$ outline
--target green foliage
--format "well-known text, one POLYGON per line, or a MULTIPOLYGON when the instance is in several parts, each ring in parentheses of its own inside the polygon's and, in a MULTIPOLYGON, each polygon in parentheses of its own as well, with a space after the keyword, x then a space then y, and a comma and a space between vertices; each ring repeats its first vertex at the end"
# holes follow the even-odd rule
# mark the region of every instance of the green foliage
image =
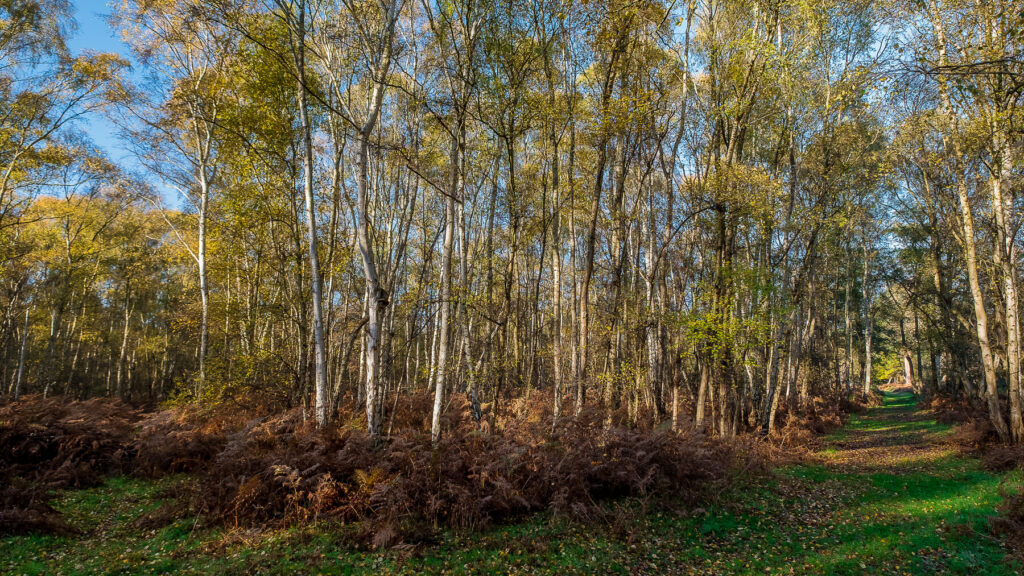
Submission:
POLYGON ((880 383, 885 383, 892 377, 900 375, 903 369, 902 364, 902 355, 897 351, 889 351, 882 354, 877 355, 873 358, 872 367, 872 381, 880 383))

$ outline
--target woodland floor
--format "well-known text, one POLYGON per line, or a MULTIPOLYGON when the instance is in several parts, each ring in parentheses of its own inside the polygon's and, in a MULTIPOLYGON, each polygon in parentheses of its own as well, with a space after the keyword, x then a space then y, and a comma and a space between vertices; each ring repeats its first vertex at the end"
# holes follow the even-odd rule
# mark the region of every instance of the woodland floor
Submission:
POLYGON ((203 527, 194 517, 171 518, 159 528, 138 520, 159 507, 169 488, 192 480, 184 475, 154 481, 116 477, 100 487, 56 494, 53 503, 82 533, 76 537, 26 536, 0 538, 0 573, 9 574, 353 574, 420 573, 575 574, 1024 574, 1024 570, 987 531, 987 520, 1002 499, 1000 491, 1020 485, 1021 473, 997 474, 983 471, 976 460, 962 455, 944 439, 950 430, 917 410, 911 394, 887 393, 884 406, 872 409, 823 439, 808 463, 778 469, 771 478, 740 482, 703 509, 673 510, 626 501, 610 507, 607 521, 594 525, 557 521, 543 515, 473 535, 445 534, 432 544, 380 552, 355 549, 351 535, 358 528, 327 523, 281 531, 250 531, 203 527))

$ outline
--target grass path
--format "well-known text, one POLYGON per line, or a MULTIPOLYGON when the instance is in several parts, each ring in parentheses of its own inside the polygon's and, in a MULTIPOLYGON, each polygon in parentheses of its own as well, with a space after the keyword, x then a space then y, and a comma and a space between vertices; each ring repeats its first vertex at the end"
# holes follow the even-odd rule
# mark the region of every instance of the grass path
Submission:
POLYGON ((418 550, 379 552, 355 550, 346 536, 354 528, 330 525, 268 533, 203 528, 194 518, 180 518, 161 528, 149 529, 135 520, 156 508, 167 488, 189 479, 179 477, 150 481, 117 477, 101 487, 64 493, 54 503, 83 533, 78 537, 33 536, 0 539, 0 574, 389 574, 393 573, 514 574, 914 574, 962 574, 999 576, 1024 573, 1024 567, 1007 559, 1004 549, 986 533, 987 518, 1001 500, 1001 482, 1020 483, 1021 474, 1000 475, 982 471, 974 459, 963 457, 943 441, 949 430, 916 409, 913 396, 891 392, 883 405, 857 417, 822 441, 811 463, 783 468, 770 480, 739 486, 719 496, 716 504, 682 513, 621 508, 618 521, 597 527, 551 521, 542 515, 525 522, 470 536, 444 535, 436 545, 418 550))
MULTIPOLYGON (((848 424, 825 438, 822 447, 815 452, 817 463, 784 469, 772 492, 785 497, 782 503, 761 500, 776 526, 753 537, 753 546, 727 538, 721 548, 727 560, 708 572, 743 573, 878 574, 1021 574, 1021 566, 1006 559, 1004 550, 987 533, 987 519, 1001 500, 1000 483, 1020 481, 1020 474, 1002 475, 983 471, 976 460, 962 456, 944 438, 950 430, 916 409, 916 399, 909 393, 886 393, 884 405, 852 418, 848 424), (770 559, 743 564, 744 549, 755 555, 767 548, 770 559)), ((760 515, 747 510, 738 520, 748 524, 760 515)))

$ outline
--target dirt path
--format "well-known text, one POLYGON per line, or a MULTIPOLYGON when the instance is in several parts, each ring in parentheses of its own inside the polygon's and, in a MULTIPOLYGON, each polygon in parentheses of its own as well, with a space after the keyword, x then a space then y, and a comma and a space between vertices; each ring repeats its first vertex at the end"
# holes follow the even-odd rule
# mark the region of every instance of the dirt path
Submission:
POLYGON ((853 417, 846 427, 827 437, 818 456, 827 466, 840 471, 865 473, 884 472, 899 474, 914 471, 927 471, 944 459, 956 457, 956 450, 945 441, 944 437, 948 432, 948 427, 938 424, 925 413, 916 408, 916 398, 909 392, 886 393, 884 405, 870 410, 867 414, 853 417))

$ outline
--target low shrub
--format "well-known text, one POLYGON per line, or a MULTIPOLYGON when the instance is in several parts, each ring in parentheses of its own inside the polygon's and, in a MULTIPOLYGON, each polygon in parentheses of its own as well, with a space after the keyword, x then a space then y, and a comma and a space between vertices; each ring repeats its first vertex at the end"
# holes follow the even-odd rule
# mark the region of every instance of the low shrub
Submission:
POLYGON ((994 444, 986 446, 982 455, 982 463, 985 468, 992 471, 1006 471, 1018 468, 1024 469, 1024 446, 1020 445, 1006 445, 994 444))
POLYGON ((13 478, 20 478, 44 489, 90 486, 100 481, 105 475, 122 469, 127 460, 124 441, 131 433, 140 416, 140 412, 118 400, 96 398, 84 401, 70 401, 66 398, 30 396, 18 402, 0 406, 0 445, 4 448, 0 453, 0 478, 8 481, 13 478))
POLYGON ((1001 487, 1000 492, 1004 499, 1002 503, 997 509, 998 515, 989 518, 990 530, 997 536, 1003 539, 1009 550, 1019 558, 1024 559, 1024 487, 1019 486, 1014 489, 1008 490, 1001 487))
POLYGON ((956 424, 947 439, 948 442, 963 451, 980 458, 983 467, 987 470, 1001 472, 1024 466, 1024 446, 1003 444, 999 439, 986 411, 982 408, 962 400, 955 400, 945 397, 934 397, 923 405, 932 411, 937 421, 956 424))
POLYGON ((585 520, 600 515, 599 501, 624 496, 681 498, 693 501, 721 486, 738 455, 729 445, 694 434, 634 430, 622 427, 603 428, 601 414, 586 411, 580 419, 568 419, 552 432, 550 423, 534 422, 532 418, 511 419, 500 433, 487 434, 457 426, 434 447, 426 434, 415 432, 392 436, 377 447, 365 433, 349 428, 319 430, 304 424, 297 411, 258 422, 233 435, 206 473, 202 509, 224 523, 250 525, 303 523, 325 517, 364 522, 363 531, 373 546, 387 546, 401 539, 415 539, 430 534, 434 527, 477 528, 541 510, 585 520))
POLYGON ((226 443, 229 432, 240 428, 254 416, 251 412, 224 406, 212 409, 201 409, 191 405, 185 405, 180 407, 146 414, 138 423, 132 436, 126 439, 131 458, 131 470, 133 474, 146 477, 155 477, 170 473, 201 471, 221 451, 226 443))
POLYGON ((947 424, 958 424, 970 422, 976 420, 987 420, 987 412, 980 406, 966 399, 953 397, 945 395, 934 395, 919 402, 918 407, 931 412, 938 423, 947 424))
MULTIPOLYGON (((431 537, 438 528, 473 529, 540 511, 582 520, 606 519, 602 502, 621 497, 668 500, 689 504, 716 494, 739 474, 761 473, 786 449, 748 435, 728 440, 711 439, 691 426, 674 433, 652 413, 622 407, 609 415, 599 407, 586 406, 578 416, 566 416, 553 428, 550 394, 537 390, 531 397, 510 401, 505 406, 475 405, 464 394, 451 397, 442 419, 443 436, 435 446, 425 431, 431 398, 425 393, 405 395, 391 407, 387 438, 374 441, 364 431, 361 410, 349 403, 339 408, 338 425, 318 430, 299 409, 271 413, 232 408, 232 403, 205 410, 186 405, 147 414, 118 400, 98 399, 79 402, 61 398, 27 397, 0 407, 0 533, 72 530, 47 503, 53 489, 89 486, 116 472, 152 477, 181 472, 195 473, 200 488, 142 520, 149 527, 188 510, 218 524, 257 526, 299 525, 325 518, 359 522, 364 542, 379 547, 431 537)), ((821 399, 812 402, 797 429, 795 424, 782 427, 791 444, 804 443, 792 435, 828 430, 842 422, 837 412, 821 399)))
POLYGON ((125 444, 140 416, 139 411, 117 400, 96 398, 84 401, 74 401, 61 397, 26 396, 18 402, 0 406, 0 487, 0 534, 36 531, 67 532, 71 529, 47 503, 51 490, 91 486, 101 482, 108 474, 123 471, 130 460, 125 444))

